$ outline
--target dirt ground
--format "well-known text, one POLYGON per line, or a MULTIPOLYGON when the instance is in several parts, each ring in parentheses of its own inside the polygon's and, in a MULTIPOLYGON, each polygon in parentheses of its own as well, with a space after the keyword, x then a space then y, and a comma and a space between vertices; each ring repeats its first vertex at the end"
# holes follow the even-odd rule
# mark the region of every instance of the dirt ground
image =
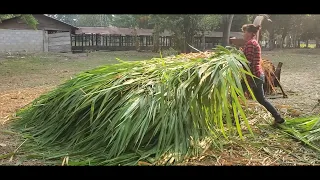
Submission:
POLYGON ((280 61, 284 63, 282 68, 280 81, 283 87, 285 92, 288 94, 288 98, 284 98, 270 99, 271 102, 277 105, 284 115, 289 114, 288 110, 295 112, 298 115, 303 115, 320 114, 320 106, 315 106, 319 103, 320 95, 320 51, 316 49, 311 50, 305 49, 298 50, 288 50, 272 52, 264 52, 264 57, 271 60, 276 64, 280 61), (281 108, 282 105, 286 105, 290 108, 281 108))
MULTIPOLYGON (((116 62, 114 57, 119 57, 124 60, 138 60, 149 59, 157 54, 148 53, 138 54, 135 52, 112 52, 98 53, 87 54, 55 54, 45 55, 39 54, 30 56, 26 55, 20 55, 12 58, 5 55, 0 56, 0 160, 0 165, 39 165, 41 162, 34 160, 23 162, 19 161, 19 156, 15 156, 10 159, 13 151, 18 152, 21 143, 15 134, 9 131, 10 125, 10 119, 15 118, 15 111, 29 103, 37 97, 53 88, 60 83, 81 71, 95 67, 103 64, 116 62)), ((294 116, 300 116, 314 114, 320 114, 320 105, 316 107, 320 98, 320 74, 318 73, 320 69, 320 50, 316 50, 298 49, 300 50, 269 51, 263 52, 263 56, 276 64, 279 62, 284 62, 282 69, 281 76, 281 83, 285 91, 288 95, 288 98, 269 99, 282 113, 285 117, 294 116)), ((257 157, 262 153, 268 154, 267 150, 263 149, 258 151, 250 151, 250 145, 238 152, 236 146, 233 154, 230 151, 221 153, 217 157, 214 152, 209 152, 210 158, 201 158, 191 163, 186 162, 184 165, 233 165, 237 164, 248 165, 277 165, 277 162, 282 158, 286 165, 296 165, 295 161, 290 161, 289 153, 284 153, 286 148, 301 153, 306 153, 299 143, 295 143, 294 148, 291 144, 284 146, 284 151, 273 150, 278 152, 278 155, 266 156, 257 157), (251 155, 246 157, 246 152, 251 155)), ((313 161, 311 164, 319 164, 320 162, 313 161)), ((300 164, 303 165, 305 161, 301 159, 300 164)), ((309 156, 315 156, 310 151, 309 156)))

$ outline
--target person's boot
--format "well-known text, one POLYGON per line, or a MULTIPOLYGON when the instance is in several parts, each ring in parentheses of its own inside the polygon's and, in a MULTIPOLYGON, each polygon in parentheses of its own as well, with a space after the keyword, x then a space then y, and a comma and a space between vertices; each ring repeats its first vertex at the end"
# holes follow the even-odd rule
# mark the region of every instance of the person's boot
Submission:
POLYGON ((275 123, 280 124, 284 123, 285 122, 284 118, 283 118, 280 116, 276 116, 275 119, 275 123))

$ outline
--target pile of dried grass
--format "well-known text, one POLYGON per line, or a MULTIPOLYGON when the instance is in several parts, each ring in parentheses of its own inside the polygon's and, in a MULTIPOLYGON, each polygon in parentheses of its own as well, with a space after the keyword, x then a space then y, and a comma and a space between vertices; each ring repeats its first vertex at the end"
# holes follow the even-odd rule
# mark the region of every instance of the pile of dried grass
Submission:
POLYGON ((262 59, 262 67, 264 71, 265 76, 265 80, 264 89, 267 95, 268 94, 276 94, 275 83, 275 67, 273 63, 270 60, 266 59, 262 59))

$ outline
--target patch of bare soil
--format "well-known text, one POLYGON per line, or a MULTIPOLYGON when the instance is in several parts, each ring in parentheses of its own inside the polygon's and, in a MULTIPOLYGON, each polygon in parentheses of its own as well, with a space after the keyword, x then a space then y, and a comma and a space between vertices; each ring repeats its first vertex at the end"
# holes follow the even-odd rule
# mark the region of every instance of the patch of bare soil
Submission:
POLYGON ((295 111, 297 116, 302 115, 311 115, 320 114, 320 106, 318 106, 320 97, 320 79, 314 76, 317 73, 313 74, 309 72, 301 72, 294 75, 294 77, 290 76, 291 75, 284 74, 281 80, 285 90, 288 94, 288 98, 269 99, 271 102, 277 105, 278 109, 285 115, 289 114, 288 110, 295 111), (286 107, 282 105, 288 105, 286 107))
MULTIPOLYGON (((17 157, 13 156, 12 152, 18 153, 21 142, 17 135, 10 131, 9 124, 10 126, 9 120, 15 117, 15 112, 19 109, 23 107, 31 102, 42 94, 46 92, 53 87, 38 87, 36 88, 14 89, 15 90, 4 91, 0 92, 0 158, 0 165, 14 165, 19 162, 17 157)), ((39 162, 31 160, 32 161, 26 161, 21 165, 39 165, 39 162)))
MULTIPOLYGON (((289 98, 285 98, 269 99, 285 116, 291 113, 296 114, 293 116, 316 115, 320 114, 320 108, 319 104, 320 94, 320 73, 319 75, 320 67, 320 56, 310 56, 310 58, 302 59, 300 60, 299 64, 296 64, 295 68, 285 67, 290 65, 291 67, 289 59, 283 66, 280 80, 283 87, 289 98), (286 105, 288 107, 282 107, 286 105)), ((291 62, 294 63, 298 63, 299 62, 291 62)), ((281 92, 280 90, 277 91, 281 92)))
POLYGON ((288 142, 282 142, 274 139, 273 142, 265 139, 255 143, 251 141, 250 144, 248 143, 241 142, 237 144, 230 144, 225 148, 223 152, 217 151, 208 150, 203 154, 199 157, 195 157, 188 159, 184 162, 178 165, 203 166, 234 166, 241 165, 250 166, 285 166, 308 165, 320 165, 320 159, 317 157, 318 155, 309 149, 303 148, 299 142, 295 142, 288 140, 288 142))
POLYGON ((10 118, 15 116, 14 113, 17 110, 30 103, 31 102, 40 95, 46 92, 51 89, 53 88, 51 87, 37 87, 35 88, 31 88, 17 89, 5 91, 0 92, 0 123, 3 124, 10 119, 10 118))

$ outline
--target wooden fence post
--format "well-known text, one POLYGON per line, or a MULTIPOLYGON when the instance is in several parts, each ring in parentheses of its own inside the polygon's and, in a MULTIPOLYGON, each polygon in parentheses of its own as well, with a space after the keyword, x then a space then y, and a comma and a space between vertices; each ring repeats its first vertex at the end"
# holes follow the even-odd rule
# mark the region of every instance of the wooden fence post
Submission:
POLYGON ((43 50, 44 52, 48 52, 48 43, 49 45, 48 40, 48 31, 45 31, 44 29, 43 34, 43 50))

